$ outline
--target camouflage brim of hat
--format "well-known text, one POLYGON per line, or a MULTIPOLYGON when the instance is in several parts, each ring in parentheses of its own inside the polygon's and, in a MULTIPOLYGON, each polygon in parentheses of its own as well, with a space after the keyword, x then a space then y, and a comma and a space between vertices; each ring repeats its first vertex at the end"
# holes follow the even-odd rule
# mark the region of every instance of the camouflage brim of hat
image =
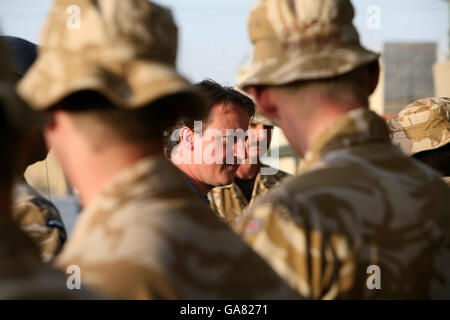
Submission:
POLYGON ((87 90, 98 92, 119 108, 130 109, 142 107, 160 98, 173 94, 184 93, 194 99, 187 99, 186 107, 193 113, 204 111, 203 97, 188 81, 178 74, 175 68, 177 51, 177 28, 169 10, 146 0, 125 1, 121 0, 55 0, 43 30, 37 60, 19 84, 18 93, 34 108, 40 110, 50 108, 64 98, 76 92, 87 90))
POLYGON ((12 70, 10 55, 3 42, 0 39, 0 105, 1 111, 5 113, 8 121, 14 129, 22 133, 24 133, 32 127, 40 122, 36 119, 39 119, 31 109, 23 103, 23 102, 17 95, 15 91, 15 86, 17 78, 14 74, 12 70))
POLYGON ((450 98, 427 98, 418 100, 407 106, 399 113, 397 117, 387 121, 390 132, 391 139, 394 144, 400 147, 403 152, 409 156, 423 151, 432 150, 442 147, 450 142, 450 98))
POLYGON ((311 80, 329 78, 344 74, 378 59, 380 55, 363 48, 360 43, 358 34, 352 23, 354 15, 354 9, 349 0, 260 0, 252 9, 249 17, 248 28, 250 39, 254 46, 252 64, 239 70, 239 87, 244 89, 250 85, 281 85, 303 80, 311 80))

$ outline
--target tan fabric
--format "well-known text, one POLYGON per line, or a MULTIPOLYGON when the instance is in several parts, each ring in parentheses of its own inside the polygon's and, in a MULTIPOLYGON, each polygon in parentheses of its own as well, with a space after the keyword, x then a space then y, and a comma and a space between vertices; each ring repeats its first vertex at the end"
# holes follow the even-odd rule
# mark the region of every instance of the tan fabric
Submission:
POLYGON ((41 254, 41 259, 45 262, 50 262, 61 250, 67 237, 65 228, 60 215, 57 209, 53 204, 32 188, 23 180, 20 180, 15 183, 13 191, 13 206, 12 215, 13 219, 23 231, 29 235, 35 242, 38 246, 41 254))
POLYGON ((177 48, 177 29, 169 10, 145 0, 130 1, 116 0, 55 0, 42 32, 42 38, 37 60, 19 84, 18 89, 21 96, 34 108, 40 110, 51 107, 63 98, 77 91, 92 90, 102 94, 118 107, 130 109, 141 107, 167 95, 184 92, 189 93, 198 100, 196 104, 189 103, 186 107, 193 112, 205 108, 195 89, 175 71, 177 48), (66 12, 69 7, 80 9, 80 25, 76 26, 76 18, 66 12))
POLYGON ((70 237, 56 264, 63 269, 72 264, 78 265, 82 271, 82 283, 113 297, 129 299, 210 299, 297 298, 296 294, 288 287, 258 255, 245 244, 242 239, 216 217, 204 203, 189 189, 181 173, 165 157, 144 159, 118 176, 107 186, 99 197, 83 211, 70 237))
POLYGON ((404 153, 410 156, 423 151, 432 150, 442 147, 450 142, 450 98, 432 98, 422 99, 418 100, 407 106, 394 118, 387 121, 391 137, 393 143, 401 148, 404 153))
POLYGON ((354 12, 351 2, 347 0, 260 0, 253 7, 249 17, 248 30, 250 39, 254 46, 252 64, 248 67, 241 67, 238 78, 238 86, 244 89, 249 85, 280 85, 301 80, 307 80, 333 77, 352 71, 358 67, 378 59, 379 55, 365 49, 360 45, 358 33, 352 23, 354 12))
POLYGON ((208 194, 208 200, 209 198, 211 208, 225 221, 235 230, 238 228, 244 209, 251 205, 257 197, 264 195, 271 189, 279 185, 282 180, 290 175, 280 170, 279 169, 275 175, 261 175, 260 170, 257 174, 255 179, 251 198, 249 203, 237 184, 235 183, 225 186, 213 188, 208 194))
POLYGON ((272 266, 281 275, 305 297, 321 299, 356 298, 450 298, 450 195, 448 187, 435 172, 417 161, 405 157, 398 148, 390 144, 388 130, 383 120, 371 111, 360 109, 338 118, 317 140, 307 154, 303 174, 287 180, 256 201, 245 214, 246 218, 241 231, 245 238, 272 266), (370 275, 366 271, 370 265, 379 265, 381 290, 369 289, 367 283, 370 275))
POLYGON ((450 186, 450 177, 445 177, 443 178, 446 183, 450 186))

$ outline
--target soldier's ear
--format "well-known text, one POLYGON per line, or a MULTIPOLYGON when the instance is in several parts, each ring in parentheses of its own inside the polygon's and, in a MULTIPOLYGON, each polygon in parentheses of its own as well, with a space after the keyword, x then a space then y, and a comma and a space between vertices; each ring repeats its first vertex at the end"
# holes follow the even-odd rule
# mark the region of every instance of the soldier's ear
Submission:
POLYGON ((278 116, 277 100, 274 93, 274 90, 268 87, 256 86, 249 86, 247 90, 251 96, 252 96, 256 103, 257 107, 259 107, 265 116, 273 120, 277 120, 278 116))
POLYGON ((191 150, 193 150, 194 146, 193 135, 193 131, 188 127, 182 127, 180 131, 180 143, 186 146, 191 150))

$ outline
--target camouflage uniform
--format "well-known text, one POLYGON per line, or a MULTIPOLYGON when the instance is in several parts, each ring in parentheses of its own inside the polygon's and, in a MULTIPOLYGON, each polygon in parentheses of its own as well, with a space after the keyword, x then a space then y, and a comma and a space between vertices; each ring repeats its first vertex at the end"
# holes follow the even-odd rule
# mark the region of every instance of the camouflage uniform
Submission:
POLYGON ((114 297, 133 299, 210 299, 291 298, 296 297, 270 268, 235 234, 213 214, 208 210, 207 206, 190 191, 181 174, 169 161, 163 158, 149 158, 143 160, 117 177, 92 204, 83 211, 65 248, 57 260, 57 264, 64 269, 67 265, 76 264, 81 268, 83 282, 114 297))
MULTIPOLYGON (((420 152, 438 149, 450 143, 450 98, 443 98, 434 97, 432 98, 422 99, 418 100, 407 106, 394 118, 387 121, 391 137, 393 144, 399 146, 406 155, 411 156, 420 152)), ((450 184, 450 177, 444 177, 445 181, 450 184)))
MULTIPOLYGON (((87 299, 100 297, 83 290, 72 291, 67 289, 66 279, 62 273, 52 269, 41 261, 38 250, 35 244, 13 221, 7 207, 3 207, 6 203, 1 203, 0 214, 0 299, 87 299)), ((8 73, 9 66, 4 48, 0 42, 0 110, 6 114, 8 123, 15 131, 22 133, 29 128, 29 120, 33 117, 33 113, 23 104, 19 102, 14 94, 14 84, 11 77, 12 73, 8 73)), ((3 189, 7 187, 8 180, 2 177, 1 183, 3 189)), ((8 154, 15 150, 7 150, 8 154)))
POLYGON ((448 269, 431 267, 430 261, 441 258, 442 245, 450 222, 450 216, 442 213, 450 213, 450 202, 447 189, 435 172, 417 162, 404 158, 399 150, 390 145, 388 131, 382 120, 369 110, 356 110, 339 119, 323 134, 306 155, 306 162, 303 174, 282 184, 264 197, 256 201, 242 229, 244 236, 260 254, 305 297, 326 299, 339 298, 370 298, 378 295, 383 298, 432 298, 432 285, 439 287, 439 278, 445 278, 448 269), (369 290, 366 285, 367 269, 371 265, 378 265, 381 269, 381 290, 369 290))
POLYGON ((245 208, 252 204, 257 197, 264 195, 272 188, 279 185, 283 179, 290 175, 280 170, 275 175, 262 175, 259 170, 254 180, 247 180, 251 183, 253 183, 253 189, 250 201, 248 201, 239 187, 235 182, 229 185, 213 188, 208 194, 208 200, 209 198, 211 208, 225 221, 234 229, 239 225, 239 221, 245 208))
POLYGON ((50 262, 61 250, 67 237, 64 225, 57 208, 53 204, 32 188, 23 179, 14 183, 13 194, 13 219, 19 226, 26 233, 35 241, 39 248, 41 253, 41 257, 44 262, 50 262))
MULTIPOLYGON (((434 171, 416 161, 406 158, 399 149, 391 145, 387 125, 376 114, 364 108, 358 108, 339 117, 322 132, 305 154, 301 175, 286 180, 259 199, 244 213, 245 219, 240 230, 245 238, 303 297, 319 299, 354 298, 450 298, 450 200, 448 188, 434 171), (370 284, 381 284, 380 289, 374 289, 370 284), (380 273, 371 273, 378 265, 380 273)), ((250 14, 249 31, 254 47, 253 65, 241 74, 241 87, 245 88, 249 85, 280 85, 302 80, 324 79, 343 74, 377 59, 378 55, 362 48, 352 22, 354 12, 350 1, 330 0, 262 0, 257 3, 250 14)))
MULTIPOLYGON (((82 283, 114 297, 129 299, 298 298, 297 294, 237 235, 225 224, 221 222, 199 198, 190 191, 181 172, 161 155, 144 158, 125 169, 103 187, 102 192, 85 207, 67 243, 55 263, 62 270, 71 265, 80 266, 82 283)), ((100 93, 109 99, 116 107, 131 109, 143 107, 151 108, 154 101, 172 94, 183 93, 199 102, 183 105, 195 116, 206 109, 202 98, 188 82, 175 71, 177 31, 169 10, 144 0, 130 1, 117 0, 77 1, 83 16, 80 29, 66 29, 66 7, 73 4, 73 0, 62 0, 56 2, 47 21, 39 56, 35 64, 19 85, 19 92, 35 109, 47 109, 60 99, 80 90, 90 89, 100 93)))
POLYGON ((67 286, 67 281, 63 273, 52 269, 47 264, 43 264, 39 256, 39 252, 32 240, 24 233, 17 226, 10 218, 0 217, 0 299, 96 299, 100 299, 101 296, 90 292, 81 287, 81 290, 69 290, 67 286))

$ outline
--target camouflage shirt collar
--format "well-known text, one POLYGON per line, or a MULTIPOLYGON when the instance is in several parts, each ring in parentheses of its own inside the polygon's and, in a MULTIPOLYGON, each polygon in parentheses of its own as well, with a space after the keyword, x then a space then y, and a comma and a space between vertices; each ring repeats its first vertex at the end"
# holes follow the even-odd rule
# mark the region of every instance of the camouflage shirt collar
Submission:
POLYGON ((303 169, 322 159, 330 151, 347 148, 360 145, 376 143, 390 144, 389 132, 386 124, 376 113, 364 108, 360 108, 351 111, 340 117, 323 132, 317 139, 311 148, 306 152, 302 166, 303 169))
POLYGON ((143 195, 147 196, 158 193, 165 193, 182 188, 187 189, 182 175, 164 156, 149 156, 139 161, 123 171, 111 180, 94 202, 88 207, 95 207, 95 203, 100 202, 105 199, 121 199, 122 202, 143 195))

